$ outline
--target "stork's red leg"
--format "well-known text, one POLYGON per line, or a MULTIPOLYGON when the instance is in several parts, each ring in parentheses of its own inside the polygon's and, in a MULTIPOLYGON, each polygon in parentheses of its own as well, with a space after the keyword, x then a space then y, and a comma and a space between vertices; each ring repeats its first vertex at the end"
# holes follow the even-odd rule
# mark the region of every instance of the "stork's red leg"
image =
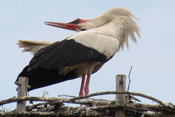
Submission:
POLYGON ((91 72, 88 72, 86 82, 84 89, 85 95, 88 95, 89 93, 89 85, 91 74, 91 72))
POLYGON ((84 87, 85 75, 84 73, 82 76, 82 80, 80 89, 79 96, 83 96, 84 94, 83 95, 84 87))

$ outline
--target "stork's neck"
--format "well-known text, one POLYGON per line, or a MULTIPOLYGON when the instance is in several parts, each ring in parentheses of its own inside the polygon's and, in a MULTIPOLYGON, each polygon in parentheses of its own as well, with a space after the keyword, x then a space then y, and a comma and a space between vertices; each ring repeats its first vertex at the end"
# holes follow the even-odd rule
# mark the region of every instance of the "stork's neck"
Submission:
POLYGON ((126 17, 117 17, 109 21, 103 25, 97 28, 95 28, 93 29, 97 31, 96 32, 102 35, 103 35, 107 36, 112 37, 118 40, 119 42, 120 47, 119 48, 123 49, 124 45, 125 43, 128 49, 128 36, 130 36, 132 40, 136 43, 135 33, 134 35, 135 31, 137 35, 140 36, 139 32, 139 28, 136 23, 132 18, 133 17, 128 17, 124 16, 126 17))
POLYGON ((120 44, 122 44, 124 39, 123 38, 124 33, 128 33, 126 32, 124 32, 124 27, 120 22, 116 21, 114 21, 116 22, 112 21, 108 23, 107 23, 104 25, 100 27, 92 29, 95 30, 93 31, 99 34, 107 36, 112 37, 118 40, 120 44))
POLYGON ((92 30, 94 32, 92 33, 97 33, 102 35, 112 37, 118 40, 119 42, 119 48, 123 49, 125 43, 128 48, 128 36, 130 36, 133 41, 136 42, 135 33, 140 37, 139 31, 140 33, 140 31, 138 26, 134 20, 134 18, 137 19, 130 11, 124 8, 120 7, 116 7, 111 9, 102 15, 96 18, 85 23, 78 24, 80 29, 92 30))

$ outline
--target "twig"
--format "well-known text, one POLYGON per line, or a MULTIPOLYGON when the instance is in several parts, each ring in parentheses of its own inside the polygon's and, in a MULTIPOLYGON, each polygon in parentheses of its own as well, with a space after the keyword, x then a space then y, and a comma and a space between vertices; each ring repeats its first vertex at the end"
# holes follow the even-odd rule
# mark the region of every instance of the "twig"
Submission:
POLYGON ((130 76, 132 70, 132 66, 131 65, 130 70, 128 76, 129 81, 127 91, 129 91, 131 81, 130 76))
POLYGON ((58 97, 69 97, 73 98, 77 96, 65 95, 58 95, 58 97))
POLYGON ((148 111, 163 112, 167 112, 175 114, 175 108, 172 109, 163 107, 164 106, 157 105, 143 104, 142 104, 138 103, 140 104, 135 104, 121 105, 116 105, 102 106, 94 108, 91 109, 95 109, 100 110, 107 109, 122 108, 134 110, 143 111, 148 111))
POLYGON ((50 97, 49 93, 46 91, 44 91, 43 94, 42 98, 43 96, 43 98, 47 95, 50 97))
POLYGON ((107 92, 102 92, 94 93, 84 96, 77 97, 70 99, 70 101, 74 101, 80 99, 88 98, 89 97, 102 95, 111 94, 128 94, 142 97, 149 99, 158 103, 163 106, 167 106, 168 105, 162 102, 162 101, 151 96, 146 95, 141 93, 133 92, 123 92, 109 91, 105 91, 107 92))
MULTIPOLYGON (((101 101, 112 102, 112 100, 100 99, 101 98, 97 99, 93 98, 87 98, 92 100, 95 101, 101 101)), ((65 95, 58 95, 58 97, 64 97, 75 98, 77 96, 65 95)))
MULTIPOLYGON (((41 97, 18 97, 16 98, 11 98, 4 100, 0 101, 0 106, 6 104, 19 101, 46 101, 58 103, 60 102, 61 104, 62 102, 69 103, 81 104, 85 104, 92 105, 93 103, 93 101, 89 100, 80 100, 70 101, 70 99, 64 98, 59 98, 49 97, 51 98, 43 97, 45 98, 41 97)), ((107 105, 111 102, 97 102, 97 105, 107 105)))
POLYGON ((57 102, 61 101, 60 102, 68 100, 65 98, 49 98, 43 97, 45 98, 41 97, 25 97, 27 96, 23 97, 11 98, 4 100, 0 101, 0 106, 4 104, 7 104, 12 102, 23 101, 59 101, 57 102))

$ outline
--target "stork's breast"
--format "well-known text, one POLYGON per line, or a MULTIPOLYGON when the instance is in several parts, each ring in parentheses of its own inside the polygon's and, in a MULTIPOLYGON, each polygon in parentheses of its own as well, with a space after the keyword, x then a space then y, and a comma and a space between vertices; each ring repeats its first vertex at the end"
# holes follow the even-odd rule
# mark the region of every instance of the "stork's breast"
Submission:
POLYGON ((99 70, 103 64, 102 62, 91 61, 87 61, 87 62, 80 63, 76 65, 65 67, 63 67, 59 69, 59 74, 61 74, 65 75, 71 71, 74 71, 76 75, 77 76, 81 76, 83 74, 87 74, 89 72, 93 73, 99 70))
POLYGON ((95 33, 91 31, 83 31, 85 32, 81 32, 74 35, 70 38, 67 39, 74 39, 76 42, 81 44, 87 47, 94 49, 100 53, 105 55, 107 58, 107 59, 113 56, 119 49, 119 41, 116 39, 110 36, 104 35, 97 33, 95 33))

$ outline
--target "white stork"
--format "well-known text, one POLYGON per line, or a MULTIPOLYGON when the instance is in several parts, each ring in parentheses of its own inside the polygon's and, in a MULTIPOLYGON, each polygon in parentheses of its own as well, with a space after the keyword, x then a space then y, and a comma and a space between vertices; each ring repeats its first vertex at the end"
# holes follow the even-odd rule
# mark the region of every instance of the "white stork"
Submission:
MULTIPOLYGON (((80 31, 74 34, 59 42, 34 42, 37 46, 34 56, 30 62, 23 70, 19 75, 17 81, 19 77, 29 77, 29 84, 31 87, 28 91, 35 89, 43 87, 68 80, 74 79, 82 76, 82 80, 80 89, 79 96, 88 95, 89 91, 89 85, 91 74, 96 72, 101 68, 103 64, 113 57, 119 50, 124 48, 124 43, 128 48, 128 37, 130 37, 135 43, 136 41, 135 33, 140 36, 139 32, 139 28, 133 18, 137 19, 130 11, 124 8, 120 7, 116 7, 109 10, 102 15, 96 18, 88 20, 78 19, 74 21, 69 23, 65 23, 47 22, 46 24, 53 26, 67 29, 71 30, 80 31), (85 79, 87 75, 86 84, 85 79)), ((21 42, 21 47, 26 47, 22 41, 21 42)), ((27 48, 29 49, 25 51, 31 51, 31 48, 27 48)))

